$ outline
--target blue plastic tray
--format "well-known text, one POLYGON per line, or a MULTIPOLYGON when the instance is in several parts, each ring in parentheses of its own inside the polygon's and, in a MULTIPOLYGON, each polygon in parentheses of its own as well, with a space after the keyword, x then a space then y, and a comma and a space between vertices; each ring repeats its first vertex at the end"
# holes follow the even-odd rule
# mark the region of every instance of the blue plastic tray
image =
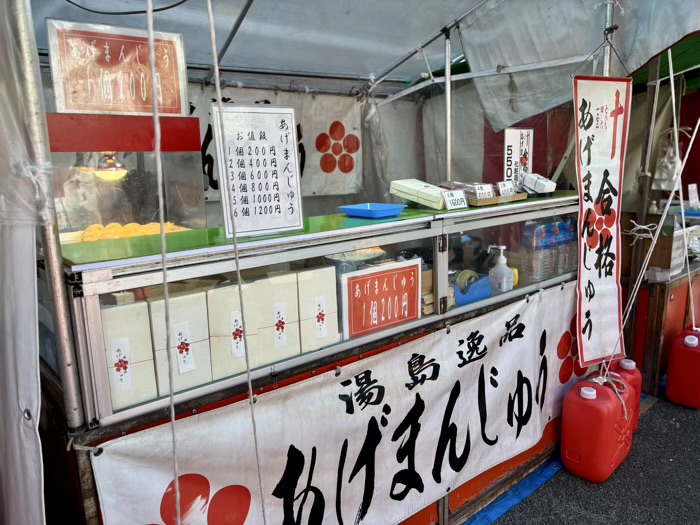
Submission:
POLYGON ((369 203, 364 203, 362 204, 343 206, 338 207, 348 216, 353 217, 375 219, 380 219, 398 216, 407 205, 399 204, 369 203))

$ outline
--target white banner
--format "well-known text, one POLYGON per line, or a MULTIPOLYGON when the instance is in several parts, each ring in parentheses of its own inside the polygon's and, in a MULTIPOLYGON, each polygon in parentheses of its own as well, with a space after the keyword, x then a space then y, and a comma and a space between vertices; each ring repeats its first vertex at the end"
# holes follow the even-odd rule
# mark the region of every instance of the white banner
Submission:
POLYGON ((574 99, 576 111, 577 171, 580 195, 579 224, 578 321, 580 363, 596 364, 606 357, 625 355, 622 337, 622 304, 620 294, 620 233, 619 216, 621 208, 622 184, 628 130, 632 79, 595 77, 574 77, 574 99))
MULTIPOLYGON (((268 104, 291 107, 295 110, 298 157, 301 176, 302 196, 336 195, 356 193, 362 188, 362 163, 361 104, 351 97, 282 92, 228 87, 222 90, 223 103, 250 104, 268 104)), ((210 189, 206 193, 208 200, 219 200, 218 168, 216 162, 217 153, 213 138, 210 110, 215 98, 214 90, 190 88, 190 108, 192 116, 200 118, 203 172, 208 181, 210 189)))
MULTIPOLYGON (((562 399, 573 382, 587 372, 575 365, 575 284, 548 291, 411 342, 328 373, 258 396, 255 405, 262 489, 258 481, 249 405, 244 401, 178 420, 176 428, 183 524, 210 523, 263 524, 262 493, 266 523, 353 524, 397 524, 484 471, 536 445, 547 423, 560 415, 562 399)), ((102 444, 103 453, 92 458, 104 524, 173 524, 175 515, 170 426, 165 424, 102 444)))

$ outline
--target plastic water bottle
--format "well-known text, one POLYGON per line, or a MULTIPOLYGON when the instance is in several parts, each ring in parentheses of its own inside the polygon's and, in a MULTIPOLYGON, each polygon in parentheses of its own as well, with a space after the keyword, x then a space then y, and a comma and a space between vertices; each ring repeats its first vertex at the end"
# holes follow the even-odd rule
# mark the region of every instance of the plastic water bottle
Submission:
POLYGON ((522 262, 524 277, 531 282, 537 282, 546 279, 550 272, 550 257, 547 240, 547 229, 545 223, 534 221, 529 221, 524 225, 521 242, 521 246, 523 253, 522 262))
POLYGON ((546 241, 546 256, 549 260, 548 265, 548 271, 542 276, 542 280, 548 279, 554 276, 558 272, 559 260, 558 240, 560 228, 556 218, 550 218, 545 220, 546 241))

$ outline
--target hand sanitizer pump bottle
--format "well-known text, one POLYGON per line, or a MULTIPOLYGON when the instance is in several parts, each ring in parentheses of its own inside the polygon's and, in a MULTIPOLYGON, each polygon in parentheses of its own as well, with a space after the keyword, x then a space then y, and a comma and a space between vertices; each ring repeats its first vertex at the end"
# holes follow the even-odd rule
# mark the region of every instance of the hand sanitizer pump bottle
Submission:
POLYGON ((514 273, 512 269, 507 266, 507 260, 503 253, 507 246, 499 245, 491 245, 488 250, 496 249, 500 250, 500 255, 496 259, 496 264, 489 272, 489 277, 492 293, 493 295, 511 291, 514 286, 514 273))

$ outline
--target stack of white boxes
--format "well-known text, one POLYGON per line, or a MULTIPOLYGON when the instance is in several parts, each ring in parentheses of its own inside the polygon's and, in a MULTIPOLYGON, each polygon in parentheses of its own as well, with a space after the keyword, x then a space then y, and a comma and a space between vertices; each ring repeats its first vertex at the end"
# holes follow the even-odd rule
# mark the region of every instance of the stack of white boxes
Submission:
MULTIPOLYGON (((171 356, 176 358, 177 362, 173 364, 173 391, 177 392, 213 381, 212 376, 206 296, 204 291, 170 298, 171 356)), ((164 312, 164 300, 149 301, 152 335, 153 339, 159 396, 169 395, 168 359, 166 349, 166 328, 164 312)))
POLYGON ((259 365, 259 352, 257 320, 260 316, 260 287, 257 281, 243 284, 242 290, 245 314, 245 339, 244 334, 238 285, 226 285, 207 291, 207 299, 211 352, 212 378, 217 380, 233 376, 246 371, 245 350, 247 344, 250 368, 255 370, 259 365))
POLYGON ((156 379, 147 305, 144 302, 103 308, 101 312, 104 341, 111 393, 112 405, 115 411, 152 400, 157 397, 156 379))
POLYGON ((259 354, 261 366, 278 362, 301 353, 299 330, 299 314, 297 292, 297 273, 285 273, 270 276, 255 283, 259 286, 257 294, 260 305, 258 310, 259 314, 257 321, 259 340, 259 354))

